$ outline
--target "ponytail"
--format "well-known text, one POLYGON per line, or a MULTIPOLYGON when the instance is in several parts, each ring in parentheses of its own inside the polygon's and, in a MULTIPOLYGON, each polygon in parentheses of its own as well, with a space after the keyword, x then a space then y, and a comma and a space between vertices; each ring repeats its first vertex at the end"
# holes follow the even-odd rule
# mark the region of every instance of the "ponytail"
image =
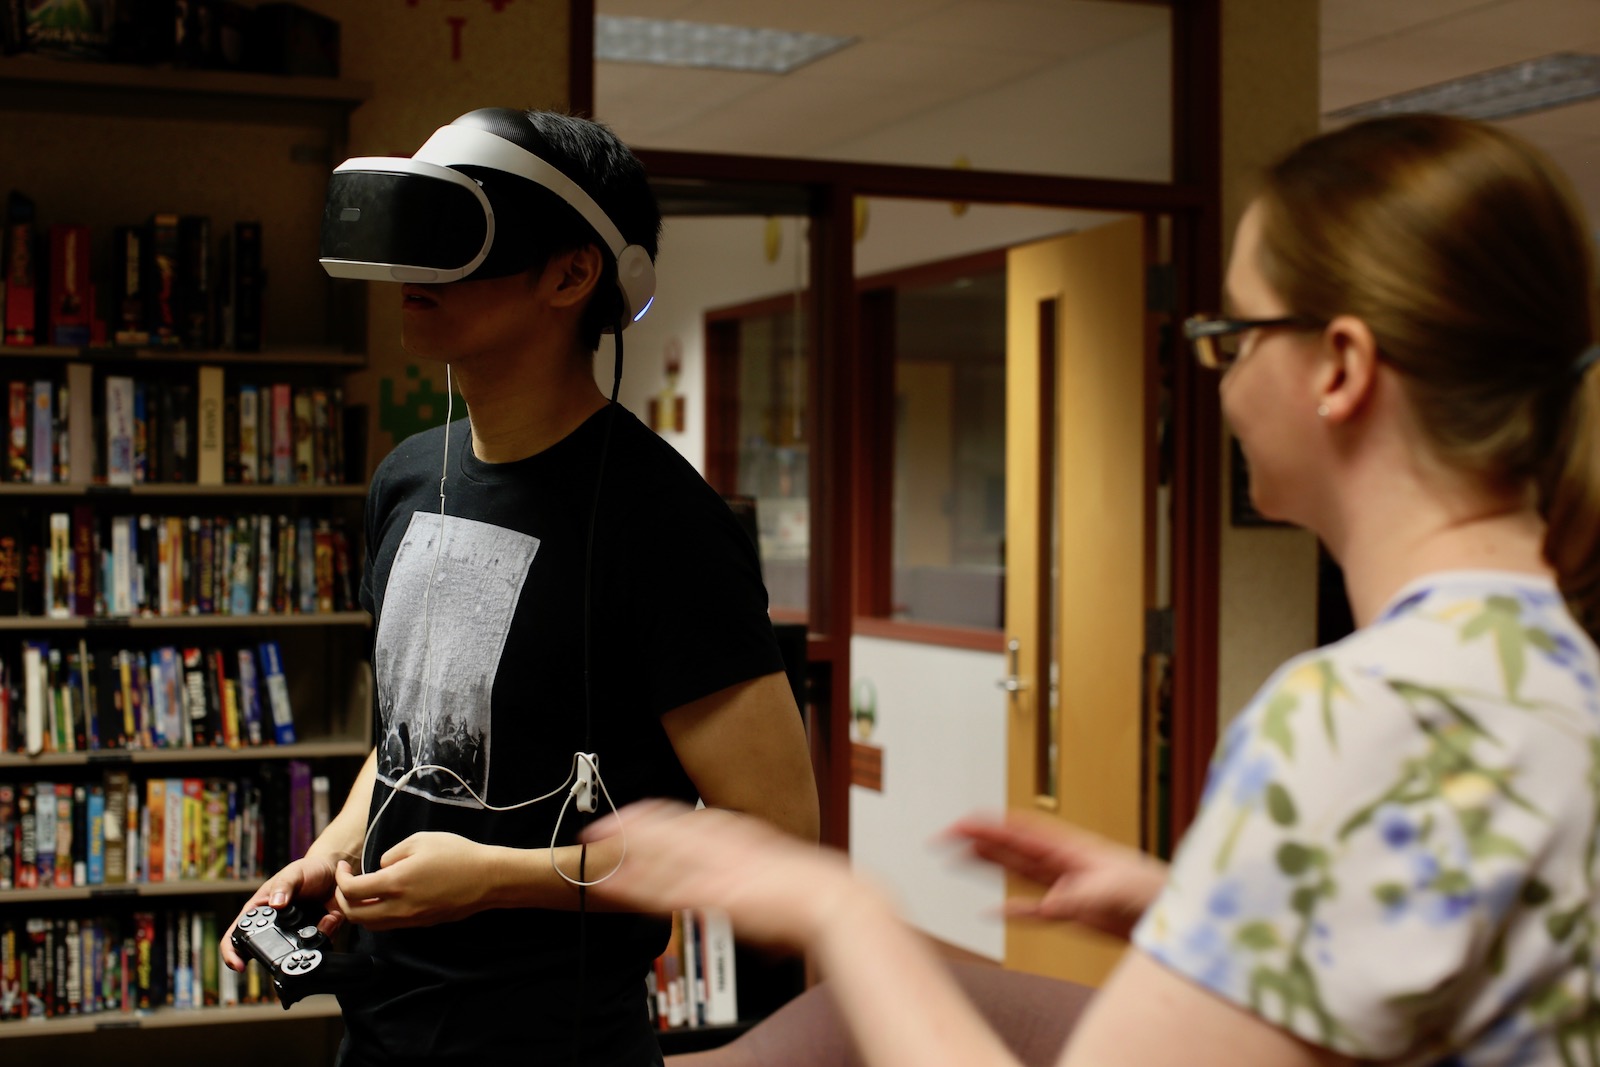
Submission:
POLYGON ((1573 613, 1590 635, 1600 641, 1600 375, 1590 366, 1600 355, 1600 345, 1593 345, 1583 353, 1576 368, 1579 376, 1563 431, 1549 459, 1549 465, 1540 488, 1540 509, 1546 521, 1545 557, 1556 572, 1558 584, 1573 613))

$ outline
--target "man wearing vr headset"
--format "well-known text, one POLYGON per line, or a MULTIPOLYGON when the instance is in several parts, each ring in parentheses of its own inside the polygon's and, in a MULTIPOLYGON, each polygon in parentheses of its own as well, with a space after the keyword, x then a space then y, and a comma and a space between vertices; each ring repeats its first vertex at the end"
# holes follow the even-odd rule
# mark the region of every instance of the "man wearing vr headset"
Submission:
MULTIPOLYGON (((819 821, 807 742, 774 639, 754 547, 723 501, 670 446, 599 390, 591 366, 603 331, 620 332, 649 306, 660 214, 638 159, 602 125, 559 114, 488 108, 457 118, 408 159, 356 158, 335 171, 326 209, 322 261, 332 275, 403 282, 376 295, 399 302, 407 352, 446 364, 470 416, 405 440, 378 466, 367 503, 363 602, 375 615, 376 745, 341 811, 307 853, 264 884, 250 903, 327 905, 326 932, 346 920, 358 925, 354 948, 378 961, 371 983, 339 992, 347 1027, 341 1062, 349 1065, 417 1063, 643 1065, 661 1062, 644 1004, 646 974, 667 940, 664 919, 620 913, 586 914, 583 888, 625 862, 625 841, 573 845, 582 824, 634 799, 660 795, 748 813, 814 841, 819 821)), ((224 936, 223 958, 237 970, 243 964, 224 936)))

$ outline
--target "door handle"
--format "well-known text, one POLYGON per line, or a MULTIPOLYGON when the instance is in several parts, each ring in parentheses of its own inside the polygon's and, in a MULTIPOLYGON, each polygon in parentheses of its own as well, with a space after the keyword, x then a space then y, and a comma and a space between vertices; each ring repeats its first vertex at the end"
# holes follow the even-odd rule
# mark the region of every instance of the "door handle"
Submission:
POLYGON ((1020 643, 1018 639, 1013 637, 1007 643, 1010 673, 1009 675, 996 681, 997 686, 1008 693, 1014 695, 1028 688, 1028 683, 1019 676, 1019 655, 1020 643))

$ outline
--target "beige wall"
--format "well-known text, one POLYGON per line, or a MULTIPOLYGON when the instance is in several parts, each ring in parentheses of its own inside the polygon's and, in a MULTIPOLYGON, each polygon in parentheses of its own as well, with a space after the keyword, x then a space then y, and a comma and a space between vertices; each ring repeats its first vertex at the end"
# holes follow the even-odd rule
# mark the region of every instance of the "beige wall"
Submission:
MULTIPOLYGON (((1319 26, 1317 0, 1222 0, 1223 211, 1228 235, 1248 201, 1254 174, 1295 143, 1318 131, 1319 26)), ((1228 518, 1227 443, 1225 439, 1220 572, 1218 714, 1225 725, 1281 661, 1315 644, 1316 578, 1316 539, 1297 529, 1232 527, 1228 518)))
MULTIPOLYGON (((301 0, 306 6, 341 21, 342 76, 372 84, 371 97, 351 114, 349 155, 411 154, 437 127, 474 108, 493 106, 564 109, 568 103, 569 0, 523 0, 505 5, 463 4, 449 0, 417 0, 414 5, 391 0, 301 0)), ((350 376, 346 399, 370 405, 369 460, 373 465, 395 443, 381 425, 379 381, 391 378, 398 396, 412 385, 403 372, 410 359, 400 348, 398 286, 375 284, 368 286, 367 372, 350 376)), ((443 367, 424 366, 421 374, 443 390, 443 367)))

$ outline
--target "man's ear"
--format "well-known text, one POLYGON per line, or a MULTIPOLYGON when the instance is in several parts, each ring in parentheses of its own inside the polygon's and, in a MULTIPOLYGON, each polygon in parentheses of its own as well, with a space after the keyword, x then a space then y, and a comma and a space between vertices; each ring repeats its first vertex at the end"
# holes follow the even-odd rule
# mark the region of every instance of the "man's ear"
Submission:
POLYGON ((581 248, 551 256, 544 276, 550 287, 550 302, 552 307, 583 307, 599 285, 603 275, 604 259, 597 246, 587 245, 581 248))
POLYGON ((1356 316, 1342 315, 1330 322, 1323 332, 1322 360, 1316 385, 1317 413, 1332 423, 1344 422, 1357 413, 1370 397, 1375 386, 1379 355, 1375 338, 1367 324, 1356 316))

